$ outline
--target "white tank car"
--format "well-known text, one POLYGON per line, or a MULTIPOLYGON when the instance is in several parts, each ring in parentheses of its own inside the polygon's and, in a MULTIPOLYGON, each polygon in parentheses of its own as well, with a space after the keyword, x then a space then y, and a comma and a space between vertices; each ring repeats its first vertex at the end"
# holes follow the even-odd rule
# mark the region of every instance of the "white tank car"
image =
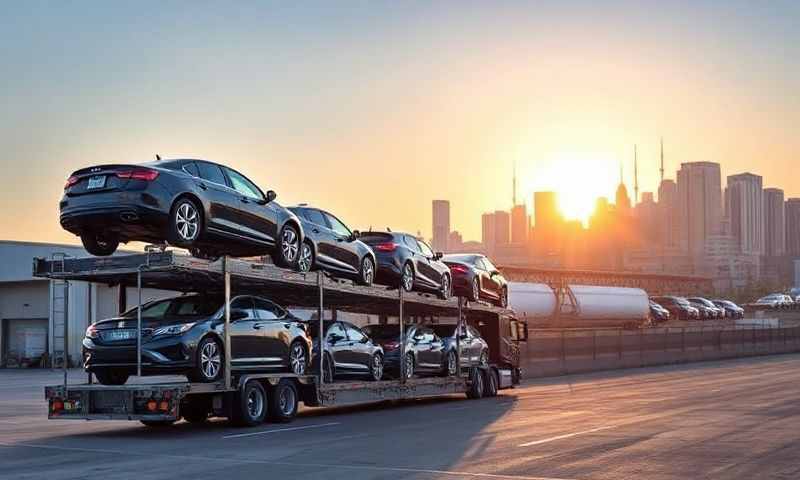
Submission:
MULTIPOLYGON (((579 312, 577 316, 571 315, 566 311, 562 311, 562 317, 565 321, 569 317, 582 323, 617 323, 645 321, 649 315, 649 299, 647 294, 644 290, 636 288, 613 287, 578 285, 569 285, 578 305, 579 312)), ((553 317, 556 302, 555 294, 551 288, 545 284, 510 282, 508 286, 509 307, 519 315, 525 318, 547 320, 553 317)))

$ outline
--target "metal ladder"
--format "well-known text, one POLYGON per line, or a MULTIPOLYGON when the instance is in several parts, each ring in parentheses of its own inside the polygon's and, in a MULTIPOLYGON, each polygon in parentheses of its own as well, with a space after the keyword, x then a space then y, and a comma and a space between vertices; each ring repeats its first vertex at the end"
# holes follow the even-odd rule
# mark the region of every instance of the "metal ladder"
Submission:
MULTIPOLYGON (((52 279, 51 282, 51 302, 53 354, 50 360, 51 368, 69 368, 67 333, 68 318, 69 286, 69 280, 52 279)), ((68 255, 60 252, 56 252, 51 255, 53 273, 64 272, 64 261, 68 255)))

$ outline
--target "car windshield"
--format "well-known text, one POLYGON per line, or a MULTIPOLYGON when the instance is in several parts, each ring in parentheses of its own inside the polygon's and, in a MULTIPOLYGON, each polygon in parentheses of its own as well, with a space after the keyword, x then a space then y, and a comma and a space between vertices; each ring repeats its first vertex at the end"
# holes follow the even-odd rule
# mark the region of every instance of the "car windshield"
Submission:
POLYGON ((375 340, 386 340, 396 338, 399 336, 399 325, 369 325, 362 328, 362 331, 375 340))
MULTIPOLYGON (((214 297, 195 295, 160 300, 146 303, 142 307, 142 318, 153 320, 172 318, 189 318, 204 317, 212 315, 220 308, 223 303, 221 299, 214 297)), ((135 307, 123 313, 122 318, 132 319, 137 318, 138 307, 135 307)))
POLYGON ((374 244, 392 241, 394 239, 393 235, 389 233, 377 232, 363 232, 360 236, 360 240, 365 243, 374 244))
POLYGON ((478 257, 476 255, 466 254, 450 254, 444 256, 442 260, 446 262, 450 261, 455 262, 460 262, 470 264, 474 264, 474 263, 478 257))

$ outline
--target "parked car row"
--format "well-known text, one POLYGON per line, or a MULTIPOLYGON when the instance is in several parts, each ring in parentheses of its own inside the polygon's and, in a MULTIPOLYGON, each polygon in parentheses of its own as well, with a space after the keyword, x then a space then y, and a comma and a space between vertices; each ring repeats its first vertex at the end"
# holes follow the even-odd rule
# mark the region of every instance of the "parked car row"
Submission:
MULTIPOLYGON (((323 355, 319 353, 319 323, 303 321, 272 301, 258 296, 242 295, 230 300, 231 371, 248 372, 309 374, 312 367, 318 369, 321 357, 324 380, 358 377, 376 381, 400 374, 400 338, 398 325, 372 325, 363 329, 344 321, 324 321, 323 326, 325 338, 323 355)), ((196 382, 213 382, 219 380, 224 368, 223 332, 224 326, 224 299, 218 295, 190 294, 149 302, 142 306, 142 367, 144 375, 181 374, 196 382)), ((97 322, 87 329, 83 342, 84 367, 104 385, 122 385, 136 372, 137 332, 137 307, 117 317, 97 322)), ((438 324, 434 325, 410 325, 405 332, 405 374, 407 378, 417 375, 455 375, 459 355, 455 325, 438 324)), ((467 325, 459 338, 462 365, 488 365, 489 348, 476 329, 467 325)))
POLYGON ((361 232, 351 229, 331 212, 304 204, 286 208, 276 201, 277 194, 271 190, 265 192, 245 176, 232 168, 204 160, 190 159, 159 160, 139 165, 112 164, 95 166, 77 170, 68 178, 60 204, 60 222, 63 228, 79 236, 86 250, 92 255, 105 256, 113 254, 121 243, 136 241, 167 244, 188 249, 195 257, 214 258, 222 255, 243 256, 271 255, 276 265, 305 272, 320 269, 351 279, 362 285, 370 285, 374 282, 398 288, 434 293, 446 299, 454 293, 474 301, 485 300, 503 307, 507 306, 507 288, 505 279, 486 257, 479 255, 444 256, 441 252, 434 252, 426 242, 410 234, 399 232, 361 232))
POLYGON ((655 323, 660 323, 675 319, 684 321, 697 320, 730 319, 744 317, 744 309, 729 300, 719 299, 711 300, 701 297, 660 296, 650 298, 650 305, 651 317, 655 323))
POLYGON ((800 305, 797 299, 793 299, 790 295, 778 293, 774 293, 760 298, 755 302, 750 305, 756 308, 779 309, 793 309, 800 305))

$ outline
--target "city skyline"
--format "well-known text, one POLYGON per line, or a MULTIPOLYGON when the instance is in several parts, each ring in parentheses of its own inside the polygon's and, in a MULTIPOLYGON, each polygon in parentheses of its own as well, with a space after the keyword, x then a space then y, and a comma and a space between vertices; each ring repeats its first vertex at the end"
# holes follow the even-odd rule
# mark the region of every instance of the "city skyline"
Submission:
POLYGON ((379 1, 366 5, 190 5, 186 3, 76 7, 70 4, 4 3, 1 8, 5 76, 0 134, 4 165, 14 178, 0 193, 0 238, 78 242, 58 227, 58 203, 64 181, 74 169, 103 162, 143 162, 155 158, 200 157, 228 164, 247 174, 263 188, 275 190, 282 205, 306 202, 327 207, 355 228, 392 228, 431 235, 430 201, 445 197, 455 204, 451 222, 467 240, 481 237, 480 212, 511 208, 508 181, 516 164, 519 198, 528 203, 533 191, 554 190, 560 194, 568 217, 586 219, 597 196, 614 197, 620 161, 625 163, 627 189, 632 196, 633 145, 637 146, 640 191, 656 191, 659 183, 659 139, 664 136, 667 169, 676 170, 682 161, 719 161, 722 176, 757 169, 767 185, 784 189, 787 197, 800 196, 800 179, 791 174, 800 142, 788 126, 800 123, 797 88, 800 36, 793 21, 800 8, 795 2, 735 3, 721 18, 714 3, 613 2, 603 5, 577 1, 496 6, 488 4, 411 4, 400 10, 379 1))

